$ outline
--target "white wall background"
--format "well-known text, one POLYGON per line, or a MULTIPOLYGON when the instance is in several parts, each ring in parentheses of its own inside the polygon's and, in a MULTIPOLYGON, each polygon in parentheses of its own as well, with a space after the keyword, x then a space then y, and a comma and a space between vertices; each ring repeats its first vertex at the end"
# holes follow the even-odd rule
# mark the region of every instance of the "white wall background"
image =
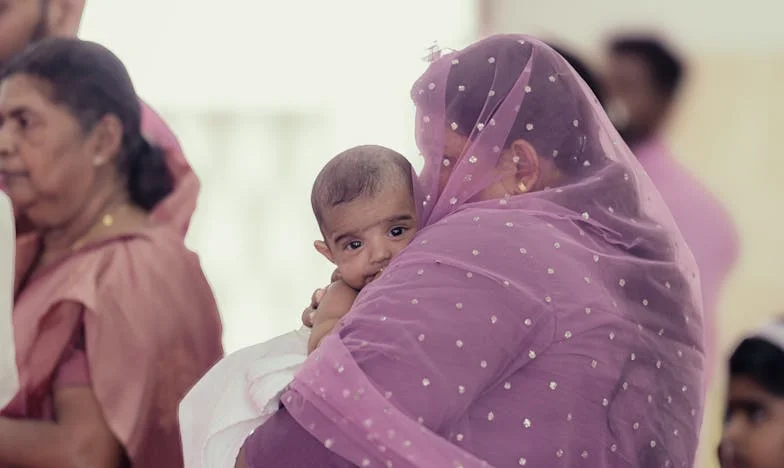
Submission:
POLYGON ((333 0, 290 0, 286 2, 266 0, 89 0, 80 36, 105 44, 121 57, 128 68, 141 96, 164 115, 179 137, 187 156, 204 183, 199 206, 187 242, 199 253, 224 317, 226 349, 231 351, 298 327, 301 313, 313 290, 327 282, 332 268, 312 250, 312 241, 319 235, 309 207, 310 184, 324 163, 336 153, 355 144, 376 143, 396 148, 418 164, 413 138, 413 108, 408 95, 410 86, 425 67, 425 50, 436 39, 453 47, 465 45, 474 38, 476 14, 473 0, 333 0))
POLYGON ((598 0, 588 1, 564 0, 478 0, 490 5, 493 12, 491 20, 493 31, 505 31, 525 32, 546 37, 566 38, 577 48, 589 53, 600 47, 608 32, 620 29, 653 29, 665 32, 672 40, 692 54, 784 52, 784 30, 781 26, 781 18, 784 13, 784 3, 776 0, 717 1, 713 0, 659 0, 654 2, 639 0, 598 0))

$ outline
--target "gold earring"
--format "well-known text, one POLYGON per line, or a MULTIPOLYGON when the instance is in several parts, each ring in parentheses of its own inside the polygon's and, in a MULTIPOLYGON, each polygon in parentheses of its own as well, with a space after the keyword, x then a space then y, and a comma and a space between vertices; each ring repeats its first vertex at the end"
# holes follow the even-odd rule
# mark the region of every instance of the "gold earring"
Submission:
POLYGON ((524 182, 522 181, 520 181, 517 187, 521 194, 522 193, 526 193, 528 190, 524 182))

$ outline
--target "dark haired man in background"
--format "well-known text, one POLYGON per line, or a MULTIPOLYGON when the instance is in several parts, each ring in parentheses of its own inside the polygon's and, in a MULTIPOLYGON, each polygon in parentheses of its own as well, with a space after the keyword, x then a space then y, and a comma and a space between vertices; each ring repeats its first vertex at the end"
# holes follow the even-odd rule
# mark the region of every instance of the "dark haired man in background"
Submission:
POLYGON ((721 203, 702 183, 679 164, 670 152, 662 137, 665 122, 676 98, 685 73, 683 62, 658 39, 642 36, 615 37, 609 45, 609 59, 607 73, 607 111, 620 133, 648 173, 664 199, 694 256, 700 273, 704 308, 704 319, 706 334, 706 383, 709 378, 714 364, 715 350, 715 313, 722 285, 737 260, 739 249, 738 236, 733 222, 721 203))
POLYGON ((575 54, 563 47, 548 41, 549 45, 565 59, 591 90, 602 105, 604 105, 605 89, 604 85, 597 76, 591 69, 588 64, 581 59, 575 54))
POLYGON ((610 43, 607 83, 610 99, 608 103, 608 112, 622 136, 632 148, 655 138, 662 128, 683 80, 685 68, 681 60, 662 43, 655 39, 644 37, 618 37, 610 43))

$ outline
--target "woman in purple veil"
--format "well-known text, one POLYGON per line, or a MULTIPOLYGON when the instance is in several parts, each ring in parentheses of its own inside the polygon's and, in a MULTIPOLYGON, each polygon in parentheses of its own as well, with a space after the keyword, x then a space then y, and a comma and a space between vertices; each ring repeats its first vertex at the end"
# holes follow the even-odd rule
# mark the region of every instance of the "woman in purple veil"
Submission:
POLYGON ((416 140, 426 162, 420 176, 421 232, 376 281, 365 288, 333 334, 310 356, 282 399, 284 408, 247 438, 237 466, 333 466, 456 467, 567 466, 606 467, 692 467, 702 415, 703 338, 698 280, 694 263, 658 193, 608 120, 590 91, 560 55, 535 38, 519 35, 494 36, 435 60, 411 90, 417 109, 416 140))

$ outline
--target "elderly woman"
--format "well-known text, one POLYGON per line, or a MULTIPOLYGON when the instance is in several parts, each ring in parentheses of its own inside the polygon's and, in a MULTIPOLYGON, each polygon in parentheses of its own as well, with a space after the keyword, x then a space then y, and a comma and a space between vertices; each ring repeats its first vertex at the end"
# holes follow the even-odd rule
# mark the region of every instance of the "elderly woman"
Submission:
POLYGON ((309 358, 282 398, 284 407, 246 440, 236 466, 390 466, 445 467, 578 466, 605 467, 692 466, 702 413, 702 330, 698 282, 692 259, 655 189, 612 127, 593 96, 560 55, 533 37, 494 36, 434 61, 411 91, 417 107, 417 141, 425 160, 420 201, 423 229, 377 280, 364 289, 343 321, 309 358))
POLYGON ((126 69, 116 57, 99 45, 74 39, 44 39, 10 62, 0 78, 0 169, 15 209, 30 222, 35 231, 17 239, 14 327, 21 390, 0 416, 0 465, 39 467, 171 467, 182 466, 176 413, 178 400, 222 354, 220 321, 214 299, 196 256, 184 246, 181 219, 155 210, 170 197, 182 174, 171 171, 160 148, 150 145, 140 132, 142 110, 126 69))
MULTIPOLYGON (((0 65, 6 63, 28 46, 48 37, 76 37, 85 7, 86 0, 49 0, 45 1, 12 0, 2 2, 2 11, 0 11, 0 65)), ((166 163, 176 180, 174 190, 149 213, 154 220, 161 219, 185 235, 192 215, 195 209, 199 187, 198 179, 189 166, 183 154, 176 138, 166 124, 149 106, 142 102, 142 112, 141 125, 142 133, 146 139, 166 150, 166 163)), ((30 223, 23 217, 17 220, 18 234, 26 234, 31 228, 30 223)))

